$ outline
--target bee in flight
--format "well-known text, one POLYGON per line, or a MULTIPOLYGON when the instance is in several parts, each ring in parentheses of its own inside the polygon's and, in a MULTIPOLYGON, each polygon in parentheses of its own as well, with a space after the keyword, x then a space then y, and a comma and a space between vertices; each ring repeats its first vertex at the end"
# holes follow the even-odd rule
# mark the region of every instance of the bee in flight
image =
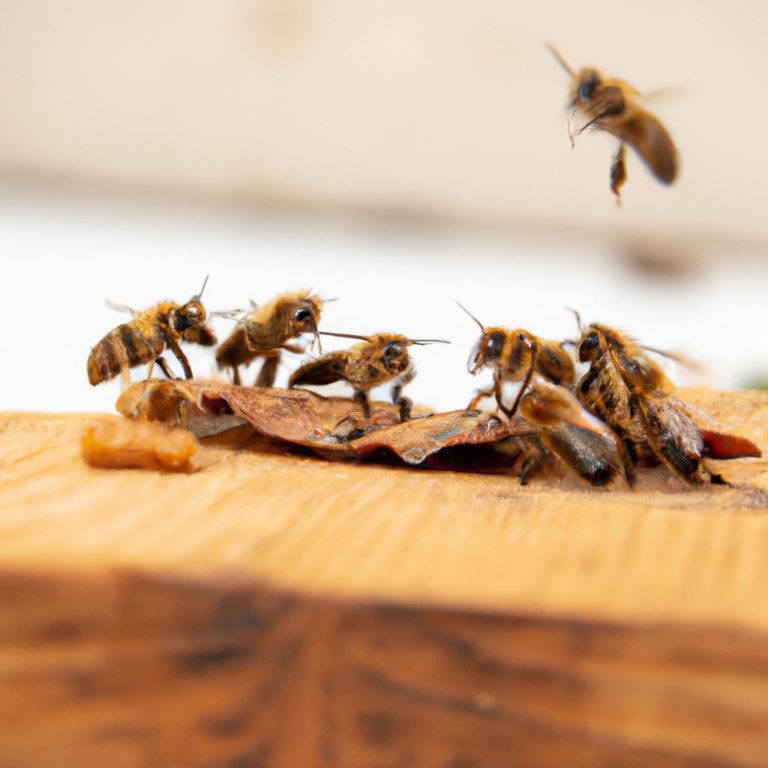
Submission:
POLYGON ((493 369, 494 381, 492 388, 478 392, 469 405, 468 409, 475 409, 484 398, 494 395, 499 410, 509 417, 513 415, 534 373, 555 384, 570 386, 575 382, 575 367, 572 357, 560 343, 538 337, 523 329, 510 330, 502 327, 486 327, 460 303, 460 308, 474 320, 481 329, 481 335, 470 356, 468 367, 470 373, 475 376, 482 368, 489 367, 493 369), (502 387, 505 382, 515 382, 523 380, 523 384, 512 407, 507 409, 502 398, 502 387))
POLYGON ((705 457, 722 459, 762 455, 756 445, 745 439, 700 426, 698 422, 705 416, 676 396, 674 386, 658 364, 645 353, 650 352, 681 360, 675 356, 657 349, 640 345, 621 332, 607 326, 594 323, 583 328, 577 313, 581 334, 577 349, 578 360, 589 364, 589 368, 577 385, 576 395, 587 410, 610 426, 616 433, 624 447, 623 458, 628 481, 634 482, 634 465, 640 461, 647 463, 662 463, 683 479, 692 484, 707 482, 724 483, 720 476, 709 471, 704 462, 705 457))
POLYGON ((391 393, 393 403, 399 407, 401 421, 409 420, 412 406, 411 400, 402 395, 402 388, 416 376, 408 350, 409 346, 450 342, 435 339, 425 340, 410 339, 402 335, 389 333, 378 333, 367 337, 351 334, 320 332, 323 335, 360 340, 362 342, 350 348, 325 354, 300 366, 289 378, 289 387, 308 385, 323 385, 344 380, 354 388, 353 398, 360 404, 366 420, 371 414, 368 393, 371 388, 390 382, 394 382, 391 393))
POLYGON ((232 369, 233 384, 240 384, 239 366, 249 364, 258 357, 265 359, 256 380, 255 386, 271 387, 274 383, 282 350, 298 353, 304 352, 303 347, 289 342, 307 333, 312 334, 319 344, 318 326, 325 301, 307 291, 283 293, 262 306, 255 306, 251 312, 240 321, 230 336, 221 343, 216 352, 216 360, 220 369, 232 369))
MULTIPOLYGON (((590 127, 607 132, 619 140, 619 146, 611 166, 610 175, 611 189, 620 205, 620 189, 626 180, 625 149, 627 145, 633 148, 657 180, 669 186, 676 179, 678 168, 678 153, 670 134, 658 118, 639 104, 640 93, 622 80, 605 77, 595 69, 585 68, 575 72, 554 47, 548 44, 549 49, 559 63, 572 79, 569 105, 572 113, 580 113, 587 121, 576 131, 577 136, 590 127)), ((571 133, 570 137, 573 144, 575 134, 571 133)))
POLYGON ((167 347, 181 363, 186 378, 191 379, 193 375, 189 362, 180 345, 181 341, 207 346, 213 346, 217 340, 214 332, 206 322, 207 314, 201 300, 208 278, 207 276, 200 291, 183 305, 169 301, 161 302, 140 313, 120 306, 116 308, 130 312, 133 316, 132 320, 113 329, 101 339, 91 351, 87 363, 89 381, 93 386, 108 380, 140 364, 148 364, 147 380, 151 377, 153 367, 156 362, 169 379, 175 378, 167 362, 162 356, 167 347))

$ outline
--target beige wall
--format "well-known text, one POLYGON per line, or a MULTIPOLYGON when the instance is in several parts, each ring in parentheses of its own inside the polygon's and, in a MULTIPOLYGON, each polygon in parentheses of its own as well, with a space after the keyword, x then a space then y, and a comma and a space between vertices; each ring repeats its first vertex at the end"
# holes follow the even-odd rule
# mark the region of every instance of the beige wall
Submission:
POLYGON ((425 212, 458 217, 680 235, 691 233, 768 241, 765 193, 768 163, 764 137, 768 126, 768 4, 761 2, 515 2, 508 0, 153 0, 0 0, 0 172, 21 170, 306 205, 425 212), (622 212, 617 210, 608 191, 608 169, 613 146, 607 136, 584 136, 572 153, 563 128, 566 81, 541 44, 545 37, 555 42, 575 65, 594 64, 647 90, 672 85, 680 90, 653 105, 672 130, 683 154, 682 178, 672 190, 659 187, 633 159, 622 212))

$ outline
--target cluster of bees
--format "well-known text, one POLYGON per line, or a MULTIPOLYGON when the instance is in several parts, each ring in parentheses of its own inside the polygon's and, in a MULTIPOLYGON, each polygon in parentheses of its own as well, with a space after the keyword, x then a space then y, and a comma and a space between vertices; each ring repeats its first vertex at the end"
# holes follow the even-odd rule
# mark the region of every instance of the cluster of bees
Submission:
MULTIPOLYGON (((482 331, 469 362, 473 375, 486 368, 493 370, 493 388, 479 393, 468 406, 473 410, 484 398, 494 396, 498 412, 508 419, 524 419, 541 451, 549 449, 592 485, 606 485, 621 473, 632 486, 638 464, 662 463, 689 483, 723 482, 704 465, 704 457, 726 458, 756 454, 752 443, 698 426, 702 415, 674 395, 674 387, 649 352, 659 353, 600 323, 583 326, 577 314, 580 338, 563 342, 540 338, 525 330, 485 326, 470 314, 482 331), (507 382, 520 382, 519 392, 511 404, 504 402, 503 387, 507 382), (575 361, 588 364, 588 371, 577 381, 575 361)), ((230 372, 234 384, 240 384, 240 368, 261 359, 256 387, 273 387, 282 351, 305 352, 296 340, 308 333, 320 353, 291 373, 289 387, 325 385, 342 380, 350 384, 364 419, 371 419, 370 389, 389 382, 401 422, 410 419, 412 405, 402 388, 415 377, 409 353, 410 346, 443 342, 437 339, 413 339, 392 332, 363 336, 318 330, 324 301, 307 291, 282 294, 249 312, 207 313, 201 300, 204 287, 184 305, 165 301, 143 312, 130 311, 134 319, 112 330, 92 349, 88 362, 88 378, 94 386, 141 364, 148 364, 148 380, 156 363, 169 380, 174 376, 163 354, 168 350, 178 359, 188 380, 193 375, 181 343, 215 346, 218 342, 206 319, 217 314, 237 319, 235 330, 215 349, 218 368, 230 372), (322 335, 354 339, 360 342, 351 348, 322 354, 322 335)), ((605 77, 592 67, 574 71, 551 45, 550 50, 571 79, 569 95, 569 135, 571 140, 588 129, 602 130, 619 140, 610 171, 610 186, 618 201, 626 178, 625 151, 631 146, 658 181, 668 185, 677 178, 678 152, 665 126, 639 103, 639 92, 621 80, 605 77), (572 127, 576 114, 585 120, 577 130, 572 127)), ((541 463, 536 450, 530 450, 520 474, 524 483, 541 463)))
MULTIPOLYGON (((482 331, 468 362, 472 375, 489 368, 493 373, 493 387, 478 394, 467 407, 474 410, 484 398, 494 397, 501 418, 524 420, 539 449, 529 451, 520 473, 524 484, 542 463, 541 451, 548 449, 593 486, 606 485, 622 474, 630 485, 635 483, 637 465, 663 464, 690 484, 724 481, 705 466, 704 457, 726 458, 760 454, 750 442, 700 426, 703 415, 674 395, 674 386, 650 354, 669 354, 641 345, 620 332, 601 324, 583 325, 578 315, 579 338, 562 342, 540 338, 526 330, 485 326, 462 307, 482 331), (507 382, 520 383, 514 402, 505 402, 503 387, 507 382), (589 366, 577 381, 576 361, 589 366)), ((174 378, 164 354, 168 349, 179 361, 188 380, 193 374, 181 346, 182 342, 214 347, 218 339, 206 320, 215 313, 236 318, 237 326, 215 351, 218 368, 230 372, 234 384, 240 384, 239 368, 260 358, 261 366, 255 386, 272 387, 282 352, 305 352, 298 340, 308 334, 320 352, 290 374, 289 388, 348 382, 364 419, 371 419, 370 389, 388 383, 401 422, 411 418, 411 401, 403 395, 403 387, 415 377, 409 350, 410 346, 446 342, 438 339, 412 339, 400 334, 377 333, 367 337, 319 330, 324 301, 309 291, 285 293, 248 312, 207 313, 202 304, 202 290, 185 303, 162 302, 141 313, 132 311, 133 319, 109 332, 91 351, 87 367, 90 383, 96 385, 142 364, 157 365, 167 377, 174 378), (358 343, 347 349, 322 354, 320 336, 356 339, 358 343)))

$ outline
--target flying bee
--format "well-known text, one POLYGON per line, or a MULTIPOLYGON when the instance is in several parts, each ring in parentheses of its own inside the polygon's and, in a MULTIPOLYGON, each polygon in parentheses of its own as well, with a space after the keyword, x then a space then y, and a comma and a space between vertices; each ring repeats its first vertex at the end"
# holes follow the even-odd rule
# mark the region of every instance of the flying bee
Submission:
POLYGON ((523 329, 510 330, 502 327, 486 327, 460 303, 462 310, 476 322, 482 333, 470 356, 467 369, 474 376, 483 368, 493 367, 494 383, 492 388, 480 391, 467 407, 474 410, 484 398, 494 395, 499 409, 509 417, 513 415, 527 386, 535 372, 554 384, 572 386, 575 380, 575 367, 572 357, 560 343, 538 337, 523 329), (523 384, 512 407, 507 409, 502 400, 502 386, 504 382, 515 382, 523 380, 523 384))
MULTIPOLYGON (((603 486, 612 482, 623 468, 622 457, 615 441, 605 428, 601 430, 587 419, 581 406, 574 396, 566 389, 543 380, 532 381, 520 403, 519 410, 522 417, 537 427, 536 433, 546 447, 554 453, 573 470, 593 486, 603 486)), ((535 465, 527 468, 529 473, 535 470, 535 465)))
POLYGON ((319 332, 323 335, 360 340, 360 343, 348 349, 325 354, 300 366, 289 378, 289 387, 308 385, 323 385, 342 380, 348 382, 354 389, 353 399, 359 403, 367 420, 371 415, 368 394, 370 389, 388 382, 394 382, 391 392, 392 402, 399 407, 401 422, 410 419, 412 402, 402 395, 402 388, 416 376, 408 350, 409 346, 450 342, 434 339, 410 339, 400 334, 377 333, 367 337, 351 334, 319 332))
POLYGON ((161 302, 142 312, 120 307, 134 315, 132 320, 118 326, 101 339, 91 351, 87 364, 89 381, 93 385, 109 380, 137 365, 148 363, 147 380, 151 377, 153 367, 156 362, 168 378, 175 378, 162 354, 167 347, 181 363, 186 378, 190 380, 193 376, 189 361, 179 345, 182 341, 210 347, 216 343, 216 335, 206 322, 207 314, 201 300, 208 278, 207 276, 200 291, 183 305, 169 301, 161 302))
POLYGON ((306 333, 312 334, 320 347, 318 328, 324 301, 307 290, 280 294, 263 306, 256 306, 238 325, 228 338, 223 341, 216 351, 216 360, 220 369, 228 368, 233 371, 233 384, 240 384, 239 365, 249 365, 257 356, 265 359, 254 385, 270 387, 274 384, 282 350, 298 353, 305 351, 302 347, 290 342, 306 333))
POLYGON ((577 313, 581 334, 577 347, 578 360, 589 364, 589 369, 576 386, 576 395, 585 408, 611 427, 623 443, 625 468, 630 484, 634 479, 634 465, 640 460, 662 463, 690 484, 724 482, 720 476, 709 471, 702 460, 706 457, 725 458, 760 455, 759 449, 747 440, 700 427, 697 422, 702 414, 674 395, 674 386, 658 364, 647 355, 648 351, 685 362, 682 358, 651 347, 644 347, 620 332, 605 325, 595 324, 582 327, 577 313))
MULTIPOLYGON (((678 153, 670 134, 658 118, 639 104, 640 93, 622 80, 605 77, 595 69, 585 68, 577 72, 572 69, 555 48, 548 44, 549 49, 572 80, 569 106, 572 114, 581 113, 587 122, 579 128, 575 135, 579 135, 591 127, 607 132, 619 140, 618 149, 613 159, 610 172, 611 189, 620 205, 620 190, 627 177, 625 162, 625 146, 632 147, 658 181, 667 185, 673 183, 678 173, 678 153)), ((575 136, 569 129, 572 145, 575 136)))

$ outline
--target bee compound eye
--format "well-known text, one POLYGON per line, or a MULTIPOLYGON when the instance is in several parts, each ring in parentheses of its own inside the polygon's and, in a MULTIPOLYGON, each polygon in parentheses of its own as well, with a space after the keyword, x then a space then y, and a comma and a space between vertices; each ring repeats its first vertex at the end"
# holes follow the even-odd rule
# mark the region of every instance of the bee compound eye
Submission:
POLYGON ((581 82, 578 93, 580 100, 587 101, 591 99, 598 84, 598 79, 597 75, 593 74, 581 82))
POLYGON ((592 350, 596 349, 599 345, 599 339, 596 333, 592 332, 586 337, 582 343, 582 347, 588 350, 592 350))
POLYGON ((311 313, 308 309, 302 308, 297 310, 294 314, 294 319, 300 322, 303 322, 311 317, 311 313))
POLYGON ((403 350, 403 345, 399 342, 390 342, 385 346, 384 351, 384 355, 388 357, 394 357, 402 354, 403 350))
POLYGON ((485 351, 486 356, 490 359, 495 359, 500 356, 504 347, 505 339, 504 334, 500 332, 496 332, 491 334, 488 340, 485 351))

